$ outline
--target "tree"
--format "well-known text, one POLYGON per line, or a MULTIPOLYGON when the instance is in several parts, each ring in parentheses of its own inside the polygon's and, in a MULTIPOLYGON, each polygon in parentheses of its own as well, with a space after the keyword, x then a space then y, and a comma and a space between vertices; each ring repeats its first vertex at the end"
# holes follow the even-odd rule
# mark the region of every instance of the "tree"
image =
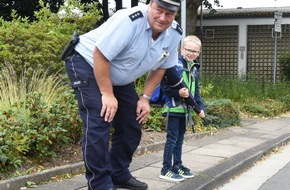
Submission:
MULTIPOLYGON (((30 20, 28 21, 32 21, 36 20, 34 13, 35 12, 39 11, 41 8, 39 1, 40 0, 1 0, 0 5, 0 17, 3 17, 4 20, 10 21, 12 20, 11 16, 12 10, 15 10, 18 16, 22 17, 26 17, 30 20)), ((89 3, 98 2, 98 9, 103 11, 102 12, 103 16, 103 21, 107 20, 109 18, 108 5, 108 0, 103 0, 103 4, 102 4, 97 0, 80 0, 81 3, 89 3)), ((60 7, 60 6, 64 4, 65 0, 42 0, 45 4, 49 4, 50 10, 54 13, 58 12, 60 7)), ((116 0, 116 2, 121 2, 118 0, 116 0)))
MULTIPOLYGON (((0 16, 3 17, 4 20, 11 21, 11 13, 13 9, 17 11, 16 12, 19 16, 24 17, 28 17, 29 20, 32 21, 36 19, 33 12, 38 11, 41 9, 40 4, 38 0, 1 0, 0 5, 0 16)), ((59 10, 60 6, 64 4, 64 0, 44 0, 42 1, 46 4, 47 2, 50 6, 50 10, 55 13, 59 10)))
POLYGON ((137 6, 138 4, 138 0, 131 0, 131 7, 137 6))
MULTIPOLYGON (((41 8, 38 0, 2 0, 0 3, 0 16, 2 16, 4 20, 11 20, 11 13, 12 9, 16 10, 17 14, 22 17, 27 17, 31 21, 35 20, 34 12, 39 10, 41 8)), ((195 33, 196 23, 199 8, 203 3, 207 9, 214 10, 211 3, 208 2, 208 0, 186 0, 186 35, 193 34, 195 33)), ((102 19, 96 23, 96 27, 106 21, 109 17, 109 9, 108 4, 109 0, 102 0, 102 4, 97 0, 79 0, 83 3, 87 3, 98 2, 98 8, 102 13, 102 19)), ((51 11, 55 13, 59 10, 60 6, 64 4, 65 0, 42 0, 44 3, 48 3, 51 11)), ((122 0, 115 0, 116 6, 116 11, 123 8, 122 0)), ((140 0, 131 0, 131 7, 137 6, 139 1, 140 0)), ((214 0, 214 5, 220 6, 219 0, 214 0)), ((147 5, 151 0, 146 0, 147 5)))
MULTIPOLYGON (((190 35, 195 33, 196 23, 198 12, 199 7, 203 4, 208 9, 214 12, 215 11, 212 7, 212 4, 207 0, 186 0, 186 31, 186 35, 190 35)), ((214 4, 218 6, 219 8, 220 4, 219 0, 214 0, 214 4)), ((150 0, 146 0, 146 4, 149 4, 150 0)), ((179 14, 176 18, 180 18, 179 14)), ((180 24, 180 21, 179 22, 180 24)))
MULTIPOLYGON (((191 35, 195 33, 197 16, 198 14, 198 10, 199 8, 202 4, 206 6, 205 7, 213 12, 216 11, 212 8, 212 4, 206 0, 187 0, 186 3, 186 35, 191 35)), ((219 0, 214 0, 214 4, 218 6, 219 8, 220 4, 219 0)))

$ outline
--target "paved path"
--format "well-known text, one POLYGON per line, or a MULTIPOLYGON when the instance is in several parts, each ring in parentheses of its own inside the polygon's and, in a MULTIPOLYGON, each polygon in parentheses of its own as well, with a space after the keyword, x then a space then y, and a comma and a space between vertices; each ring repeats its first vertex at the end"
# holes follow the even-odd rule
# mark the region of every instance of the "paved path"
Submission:
MULTIPOLYGON (((232 127, 222 130, 210 133, 199 133, 187 136, 183 149, 183 163, 197 175, 194 178, 188 179, 180 183, 169 182, 158 178, 162 166, 163 142, 144 147, 139 147, 136 154, 148 151, 153 153, 148 153, 141 156, 135 156, 130 167, 132 174, 140 180, 146 182, 149 186, 148 190, 163 190, 167 189, 186 190, 211 190, 221 186, 230 180, 234 176, 239 174, 259 160, 265 155, 270 153, 274 149, 285 144, 290 141, 290 113, 280 118, 265 120, 249 119, 243 120, 242 127, 232 127)), ((77 164, 56 168, 51 170, 12 179, 4 181, 0 181, 0 190, 13 190, 25 185, 26 181, 31 181, 38 182, 42 180, 47 180, 58 174, 80 171, 82 167, 82 162, 77 164)), ((86 181, 84 175, 80 175, 73 178, 64 180, 59 182, 52 182, 32 189, 36 190, 86 190, 86 181)))

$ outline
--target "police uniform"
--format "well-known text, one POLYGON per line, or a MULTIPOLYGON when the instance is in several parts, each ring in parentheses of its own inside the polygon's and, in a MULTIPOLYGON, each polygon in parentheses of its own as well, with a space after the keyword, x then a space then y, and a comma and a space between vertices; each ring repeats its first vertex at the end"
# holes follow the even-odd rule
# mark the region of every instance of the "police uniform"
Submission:
POLYGON ((135 90, 133 81, 150 71, 159 68, 169 68, 175 65, 178 55, 177 48, 181 38, 181 30, 178 24, 174 21, 168 29, 161 33, 155 41, 152 40, 152 30, 148 22, 147 15, 147 5, 117 11, 110 19, 99 27, 79 37, 79 42, 75 47, 76 52, 71 58, 66 61, 66 70, 77 98, 81 117, 84 123, 84 135, 82 143, 83 157, 86 169, 86 176, 88 183, 88 188, 92 190, 101 190, 110 189, 112 185, 128 181, 132 178, 129 168, 133 154, 138 146, 141 138, 141 127, 136 120, 136 108, 139 97, 135 90), (100 115, 102 105, 100 92, 94 77, 93 68, 93 53, 94 47, 97 47, 101 52, 110 62, 110 73, 114 94, 118 102, 118 109, 112 123, 106 122, 100 115), (109 152, 110 128, 111 124, 114 129, 111 148, 109 152))

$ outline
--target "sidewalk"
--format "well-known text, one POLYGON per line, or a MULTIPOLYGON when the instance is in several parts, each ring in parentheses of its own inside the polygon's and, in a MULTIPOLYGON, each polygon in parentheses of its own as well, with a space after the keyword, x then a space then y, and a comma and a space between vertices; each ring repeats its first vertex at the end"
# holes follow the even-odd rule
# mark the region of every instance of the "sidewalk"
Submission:
MULTIPOLYGON (((163 180, 158 177, 162 166, 162 159, 164 142, 144 147, 139 147, 135 154, 140 154, 148 151, 150 152, 140 156, 135 156, 130 167, 133 176, 142 181, 146 182, 149 186, 148 190, 163 190, 167 189, 186 190, 212 190, 222 185, 232 178, 251 166, 257 161, 261 159, 263 155, 269 154, 273 149, 284 145, 290 141, 290 113, 277 119, 261 120, 263 119, 244 119, 242 122, 242 127, 233 127, 209 133, 200 133, 187 136, 183 148, 183 163, 196 174, 194 178, 188 179, 180 183, 170 182, 163 180)), ((0 190, 19 190, 21 186, 25 186, 27 181, 39 182, 40 181, 49 180, 52 176, 81 171, 83 167, 83 163, 74 164, 29 175, 8 180, 0 181, 0 190)), ((86 185, 86 181, 84 175, 80 175, 75 177, 58 182, 50 182, 32 189, 39 190, 87 190, 86 185)))

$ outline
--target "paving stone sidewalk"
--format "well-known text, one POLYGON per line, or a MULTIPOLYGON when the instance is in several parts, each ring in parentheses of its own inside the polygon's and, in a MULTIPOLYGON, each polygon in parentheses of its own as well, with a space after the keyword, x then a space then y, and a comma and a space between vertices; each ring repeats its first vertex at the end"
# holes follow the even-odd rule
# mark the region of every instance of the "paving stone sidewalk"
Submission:
MULTIPOLYGON (((167 189, 186 190, 212 190, 222 185, 251 166, 265 155, 269 154, 273 150, 290 142, 290 113, 279 118, 263 120, 264 119, 242 119, 242 127, 232 127, 218 131, 203 133, 198 133, 186 136, 183 148, 183 163, 195 173, 195 177, 179 183, 165 181, 158 177, 162 166, 162 159, 164 142, 138 148, 135 154, 141 154, 145 152, 150 152, 140 156, 135 156, 130 167, 131 172, 137 179, 148 183, 148 190, 163 190, 167 189)), ((83 167, 83 163, 75 164, 56 168, 38 173, 6 180, 0 181, 0 190, 16 190, 25 185, 27 181, 31 181, 36 182, 49 180, 53 176, 67 173, 80 172, 83 167)), ((72 178, 57 182, 50 182, 32 189, 37 190, 87 190, 86 181, 84 175, 79 175, 72 178)))

